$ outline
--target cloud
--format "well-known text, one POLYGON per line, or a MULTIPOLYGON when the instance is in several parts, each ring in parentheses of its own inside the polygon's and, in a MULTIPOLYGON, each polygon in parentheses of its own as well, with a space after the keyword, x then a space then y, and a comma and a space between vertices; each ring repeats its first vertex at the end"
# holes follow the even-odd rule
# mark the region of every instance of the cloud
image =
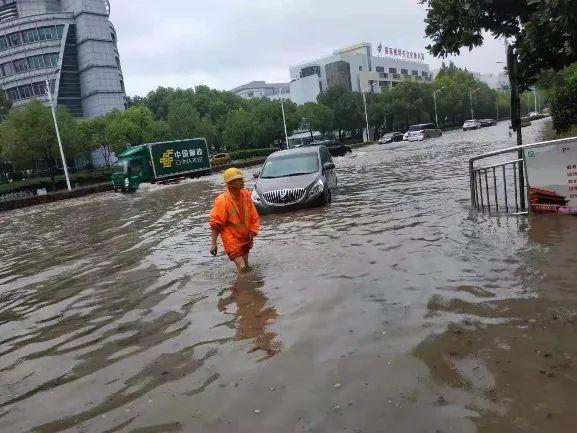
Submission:
MULTIPOLYGON (((143 95, 159 86, 186 87, 204 84, 221 89, 229 89, 253 80, 287 81, 289 66, 332 53, 334 50, 363 41, 422 52, 428 41, 423 38, 426 9, 415 0, 213 0, 205 2, 185 0, 114 0, 111 19, 117 29, 127 93, 143 95)), ((480 72, 494 72, 498 68, 492 66, 495 60, 502 60, 504 51, 498 43, 490 40, 487 46, 472 54, 466 53, 455 60, 458 64, 480 72)), ((433 69, 441 63, 435 59, 428 59, 433 69)))

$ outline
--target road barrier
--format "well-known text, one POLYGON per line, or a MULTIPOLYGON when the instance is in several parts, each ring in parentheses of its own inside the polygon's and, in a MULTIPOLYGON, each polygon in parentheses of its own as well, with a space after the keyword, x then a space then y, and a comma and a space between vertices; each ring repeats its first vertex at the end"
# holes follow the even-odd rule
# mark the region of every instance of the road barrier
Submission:
POLYGON ((536 212, 544 212, 543 208, 551 211, 554 206, 554 212, 546 213, 573 213, 577 209, 570 203, 577 199, 577 137, 567 139, 546 141, 513 147, 476 156, 469 160, 471 206, 481 212, 498 213, 528 214, 531 209, 536 212), (527 168, 527 154, 532 165, 527 168), (560 180, 567 175, 567 184, 560 180))

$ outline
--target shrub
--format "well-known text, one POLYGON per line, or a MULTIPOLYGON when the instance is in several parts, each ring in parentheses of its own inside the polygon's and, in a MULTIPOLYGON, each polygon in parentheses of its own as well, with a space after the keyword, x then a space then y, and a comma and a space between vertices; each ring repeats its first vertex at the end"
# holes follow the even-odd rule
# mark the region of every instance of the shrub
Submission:
MULTIPOLYGON (((41 178, 33 178, 0 185, 0 195, 16 192, 31 191, 46 188, 47 191, 53 191, 51 178, 47 177, 43 177, 41 178)), ((110 182, 112 171, 93 171, 91 172, 81 172, 70 175, 70 181, 73 188, 78 184, 78 186, 85 186, 99 183, 110 182)), ((56 176, 55 180, 56 186, 56 190, 67 189, 66 181, 64 176, 56 176)))
POLYGON ((263 148, 259 149, 252 149, 230 152, 229 154, 232 160, 240 160, 253 158, 260 157, 265 157, 279 150, 278 148, 263 148))

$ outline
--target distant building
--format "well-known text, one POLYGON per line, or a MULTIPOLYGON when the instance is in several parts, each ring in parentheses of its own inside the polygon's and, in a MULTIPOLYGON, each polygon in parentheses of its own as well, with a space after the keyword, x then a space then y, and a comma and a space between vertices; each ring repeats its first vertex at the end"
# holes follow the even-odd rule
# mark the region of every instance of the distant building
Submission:
POLYGON ((272 100, 284 98, 285 99, 289 99, 290 88, 289 83, 267 83, 264 81, 254 81, 231 90, 233 92, 245 99, 262 98, 267 98, 272 100))
POLYGON ((48 105, 46 80, 49 81, 53 96, 58 105, 67 107, 76 118, 93 118, 106 114, 114 109, 125 110, 125 92, 115 29, 109 20, 109 0, 0 0, 0 85, 15 105, 25 104, 35 98, 48 105))
POLYGON ((404 81, 428 82, 432 80, 428 65, 421 59, 425 57, 416 56, 417 53, 401 51, 404 58, 389 56, 373 56, 371 43, 362 43, 348 48, 336 51, 330 56, 290 67, 290 99, 297 104, 316 101, 319 94, 334 86, 342 86, 349 90, 358 92, 371 91, 378 93, 383 89, 393 87, 404 81))

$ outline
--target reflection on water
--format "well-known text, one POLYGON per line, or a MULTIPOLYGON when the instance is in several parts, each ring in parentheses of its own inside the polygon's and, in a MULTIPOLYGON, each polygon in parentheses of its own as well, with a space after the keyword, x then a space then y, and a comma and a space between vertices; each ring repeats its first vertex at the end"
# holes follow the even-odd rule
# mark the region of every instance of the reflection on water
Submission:
POLYGON ((260 361, 269 358, 280 352, 282 347, 280 342, 276 341, 277 334, 266 329, 278 316, 276 309, 267 305, 269 300, 259 289, 265 285, 258 275, 252 273, 245 276, 240 276, 230 290, 226 292, 227 296, 220 299, 218 303, 218 310, 226 314, 234 315, 234 326, 236 330, 235 340, 251 340, 253 344, 251 352, 261 351, 264 357, 260 361), (234 313, 228 312, 228 308, 232 305, 237 307, 234 313))
MULTIPOLYGON (((218 175, 167 187, 149 186, 132 195, 105 194, 0 214, 0 432, 168 432, 253 433, 279 431, 348 432, 424 432, 531 432, 566 433, 575 423, 577 313, 574 218, 554 216, 528 218, 481 216, 469 209, 467 159, 474 154, 511 146, 506 124, 478 131, 446 133, 441 140, 367 147, 337 161, 340 188, 331 207, 266 217, 252 257, 255 272, 239 279, 225 256, 210 257, 207 216, 215 196, 223 189, 218 175)), ((541 122, 536 122, 525 131, 537 139, 541 122)))

